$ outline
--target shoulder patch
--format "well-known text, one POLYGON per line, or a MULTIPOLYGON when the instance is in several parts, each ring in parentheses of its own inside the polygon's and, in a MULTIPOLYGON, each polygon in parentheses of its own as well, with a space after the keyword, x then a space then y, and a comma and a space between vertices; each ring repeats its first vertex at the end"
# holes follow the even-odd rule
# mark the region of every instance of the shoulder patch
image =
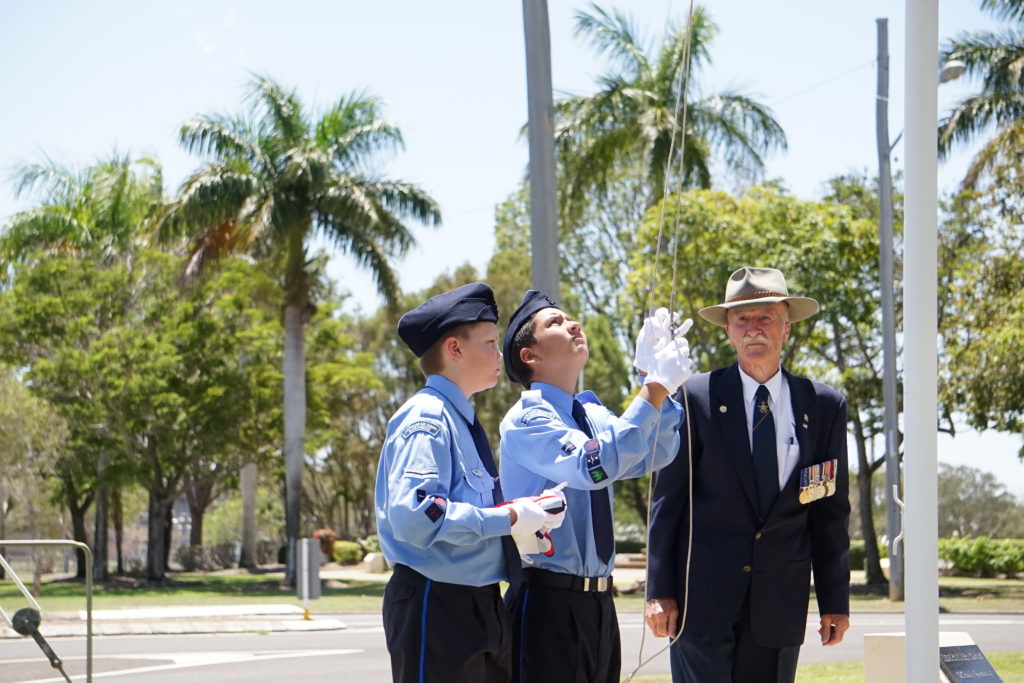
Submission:
POLYGON ((435 523, 444 515, 447 504, 446 500, 440 497, 433 497, 431 504, 425 508, 424 512, 431 522, 435 523))
POLYGON ((536 407, 527 409, 518 420, 524 425, 528 425, 532 422, 542 419, 550 420, 553 416, 550 410, 544 407, 536 407))
POLYGON ((401 433, 402 437, 407 439, 413 434, 419 432, 425 432, 434 437, 440 430, 441 425, 431 420, 420 419, 406 426, 401 433))

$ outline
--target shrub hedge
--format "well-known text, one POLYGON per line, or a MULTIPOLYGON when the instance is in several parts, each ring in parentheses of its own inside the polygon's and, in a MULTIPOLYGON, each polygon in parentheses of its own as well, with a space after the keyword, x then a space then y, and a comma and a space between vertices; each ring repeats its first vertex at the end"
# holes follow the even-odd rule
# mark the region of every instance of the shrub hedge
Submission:
POLYGON ((1002 574, 1008 577, 1024 572, 1024 539, 992 539, 986 536, 979 537, 939 538, 939 557, 949 563, 953 573, 990 577, 1002 574))

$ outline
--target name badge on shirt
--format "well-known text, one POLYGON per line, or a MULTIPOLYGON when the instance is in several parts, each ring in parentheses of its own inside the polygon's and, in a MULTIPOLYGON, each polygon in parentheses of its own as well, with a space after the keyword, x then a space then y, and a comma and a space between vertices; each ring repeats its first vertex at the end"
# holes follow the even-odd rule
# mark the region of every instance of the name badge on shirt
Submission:
POLYGON ((800 474, 800 489, 799 500, 801 504, 806 504, 834 494, 836 490, 836 484, 835 480, 838 462, 836 458, 822 463, 818 463, 801 469, 800 474))

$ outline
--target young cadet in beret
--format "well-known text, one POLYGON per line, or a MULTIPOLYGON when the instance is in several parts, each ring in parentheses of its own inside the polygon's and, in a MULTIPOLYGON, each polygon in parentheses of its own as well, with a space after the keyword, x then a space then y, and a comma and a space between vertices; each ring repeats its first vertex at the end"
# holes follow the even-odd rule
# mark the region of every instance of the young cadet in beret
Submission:
POLYGON ((398 334, 419 359, 427 386, 410 398, 389 421, 377 476, 375 502, 379 538, 384 555, 394 571, 384 592, 383 617, 394 682, 509 682, 511 674, 511 620, 499 594, 498 582, 508 580, 513 591, 521 582, 521 560, 510 534, 528 535, 553 524, 550 515, 529 496, 496 508, 504 501, 490 446, 468 398, 495 385, 501 366, 497 329, 497 307, 490 287, 474 282, 432 298, 399 319, 398 334))
POLYGON ((602 405, 591 391, 573 394, 580 373, 590 357, 582 327, 543 292, 530 289, 511 319, 503 341, 507 376, 527 389, 501 422, 501 476, 510 496, 550 487, 554 482, 566 482, 567 515, 560 528, 550 532, 553 553, 531 557, 515 607, 514 681, 534 683, 573 681, 618 682, 621 662, 619 632, 611 591, 614 550, 611 482, 637 477, 670 464, 678 448, 682 408, 670 397, 690 373, 689 349, 684 335, 689 322, 673 335, 667 310, 661 309, 657 318, 648 318, 638 340, 636 365, 647 374, 638 396, 620 417, 602 405))

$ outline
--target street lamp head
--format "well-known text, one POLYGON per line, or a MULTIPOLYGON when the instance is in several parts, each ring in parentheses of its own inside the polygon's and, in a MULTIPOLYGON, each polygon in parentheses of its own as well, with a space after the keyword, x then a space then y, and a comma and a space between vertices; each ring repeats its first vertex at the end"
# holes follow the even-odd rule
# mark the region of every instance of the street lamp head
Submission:
POLYGON ((966 64, 960 60, 949 60, 943 64, 939 77, 939 83, 943 83, 957 79, 966 71, 966 64))

